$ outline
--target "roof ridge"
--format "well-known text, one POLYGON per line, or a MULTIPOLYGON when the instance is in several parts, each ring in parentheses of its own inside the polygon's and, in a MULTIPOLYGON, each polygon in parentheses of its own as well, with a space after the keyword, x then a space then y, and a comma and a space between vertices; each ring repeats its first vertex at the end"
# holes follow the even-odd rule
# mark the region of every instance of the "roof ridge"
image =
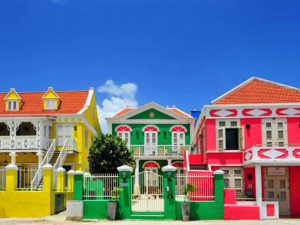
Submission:
MULTIPOLYGON (((18 91, 14 90, 19 94, 20 93, 45 93, 49 90, 43 91, 26 91, 28 92, 24 91, 18 91)), ((55 89, 55 92, 87 92, 90 90, 74 90, 60 91, 56 91, 55 89)), ((8 92, 0 92, 0 94, 6 94, 10 92, 8 92)))

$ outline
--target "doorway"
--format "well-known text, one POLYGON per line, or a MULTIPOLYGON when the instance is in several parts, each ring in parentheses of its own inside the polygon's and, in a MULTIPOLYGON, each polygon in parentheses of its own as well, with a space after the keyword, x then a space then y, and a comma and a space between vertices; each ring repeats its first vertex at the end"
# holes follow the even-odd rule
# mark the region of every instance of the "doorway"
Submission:
POLYGON ((287 167, 267 167, 265 168, 264 169, 264 189, 265 199, 268 201, 278 201, 279 207, 279 215, 282 216, 290 216, 291 214, 290 206, 289 185, 289 171, 287 167))

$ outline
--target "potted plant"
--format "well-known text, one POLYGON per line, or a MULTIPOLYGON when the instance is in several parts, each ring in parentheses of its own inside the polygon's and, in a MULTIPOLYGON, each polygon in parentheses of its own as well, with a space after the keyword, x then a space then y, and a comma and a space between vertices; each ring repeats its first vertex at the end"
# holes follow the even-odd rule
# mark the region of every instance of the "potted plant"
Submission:
POLYGON ((110 220, 114 220, 116 219, 117 203, 119 203, 115 200, 119 198, 119 189, 118 187, 114 187, 112 191, 111 192, 111 197, 112 195, 111 199, 113 200, 107 202, 108 218, 110 220))
POLYGON ((184 221, 189 221, 190 217, 190 204, 187 200, 189 196, 189 193, 195 190, 197 187, 193 185, 190 183, 189 183, 184 187, 182 187, 182 192, 184 195, 184 202, 181 203, 182 219, 184 221))

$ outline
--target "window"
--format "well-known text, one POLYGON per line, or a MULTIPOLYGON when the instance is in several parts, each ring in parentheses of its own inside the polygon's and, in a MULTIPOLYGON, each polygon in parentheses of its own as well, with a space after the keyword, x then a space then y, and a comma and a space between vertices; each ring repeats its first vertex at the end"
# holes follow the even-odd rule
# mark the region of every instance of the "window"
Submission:
POLYGON ((45 110, 55 110, 57 109, 56 102, 57 104, 57 100, 55 99, 45 99, 45 110))
POLYGON ((263 144, 268 147, 276 146, 280 147, 284 147, 287 143, 287 124, 285 119, 265 119, 263 120, 262 121, 262 132, 263 144))
POLYGON ((7 100, 7 105, 8 103, 7 108, 7 110, 10 111, 17 111, 18 109, 18 104, 17 100, 7 100))
POLYGON ((88 132, 85 128, 85 148, 88 148, 88 132))
POLYGON ((239 150, 243 149, 244 143, 243 137, 244 129, 244 128, 239 126, 239 121, 235 120, 227 120, 225 121, 217 121, 217 144, 218 150, 239 150))
POLYGON ((185 133, 183 132, 172 132, 172 137, 173 149, 174 151, 178 151, 180 149, 184 147, 185 143, 185 133))
POLYGON ((58 124, 57 127, 57 145, 59 146, 63 146, 63 145, 67 139, 69 140, 73 140, 73 125, 71 124, 58 124))
POLYGON ((227 189, 236 189, 237 196, 238 195, 242 193, 243 193, 244 189, 243 185, 244 185, 243 177, 244 177, 242 168, 222 168, 220 169, 224 171, 224 187, 227 189))

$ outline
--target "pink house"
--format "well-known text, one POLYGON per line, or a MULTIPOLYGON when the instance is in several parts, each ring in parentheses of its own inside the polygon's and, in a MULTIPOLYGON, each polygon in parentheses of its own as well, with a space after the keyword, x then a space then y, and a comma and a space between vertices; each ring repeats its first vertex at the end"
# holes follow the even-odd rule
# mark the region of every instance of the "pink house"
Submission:
POLYGON ((259 206, 260 218, 276 218, 282 216, 300 217, 300 89, 295 88, 258 78, 251 78, 213 101, 208 105, 204 106, 196 126, 193 141, 195 147, 193 155, 189 155, 189 167, 205 168, 212 171, 219 170, 224 170, 224 189, 235 189, 238 200, 244 200, 259 206))

